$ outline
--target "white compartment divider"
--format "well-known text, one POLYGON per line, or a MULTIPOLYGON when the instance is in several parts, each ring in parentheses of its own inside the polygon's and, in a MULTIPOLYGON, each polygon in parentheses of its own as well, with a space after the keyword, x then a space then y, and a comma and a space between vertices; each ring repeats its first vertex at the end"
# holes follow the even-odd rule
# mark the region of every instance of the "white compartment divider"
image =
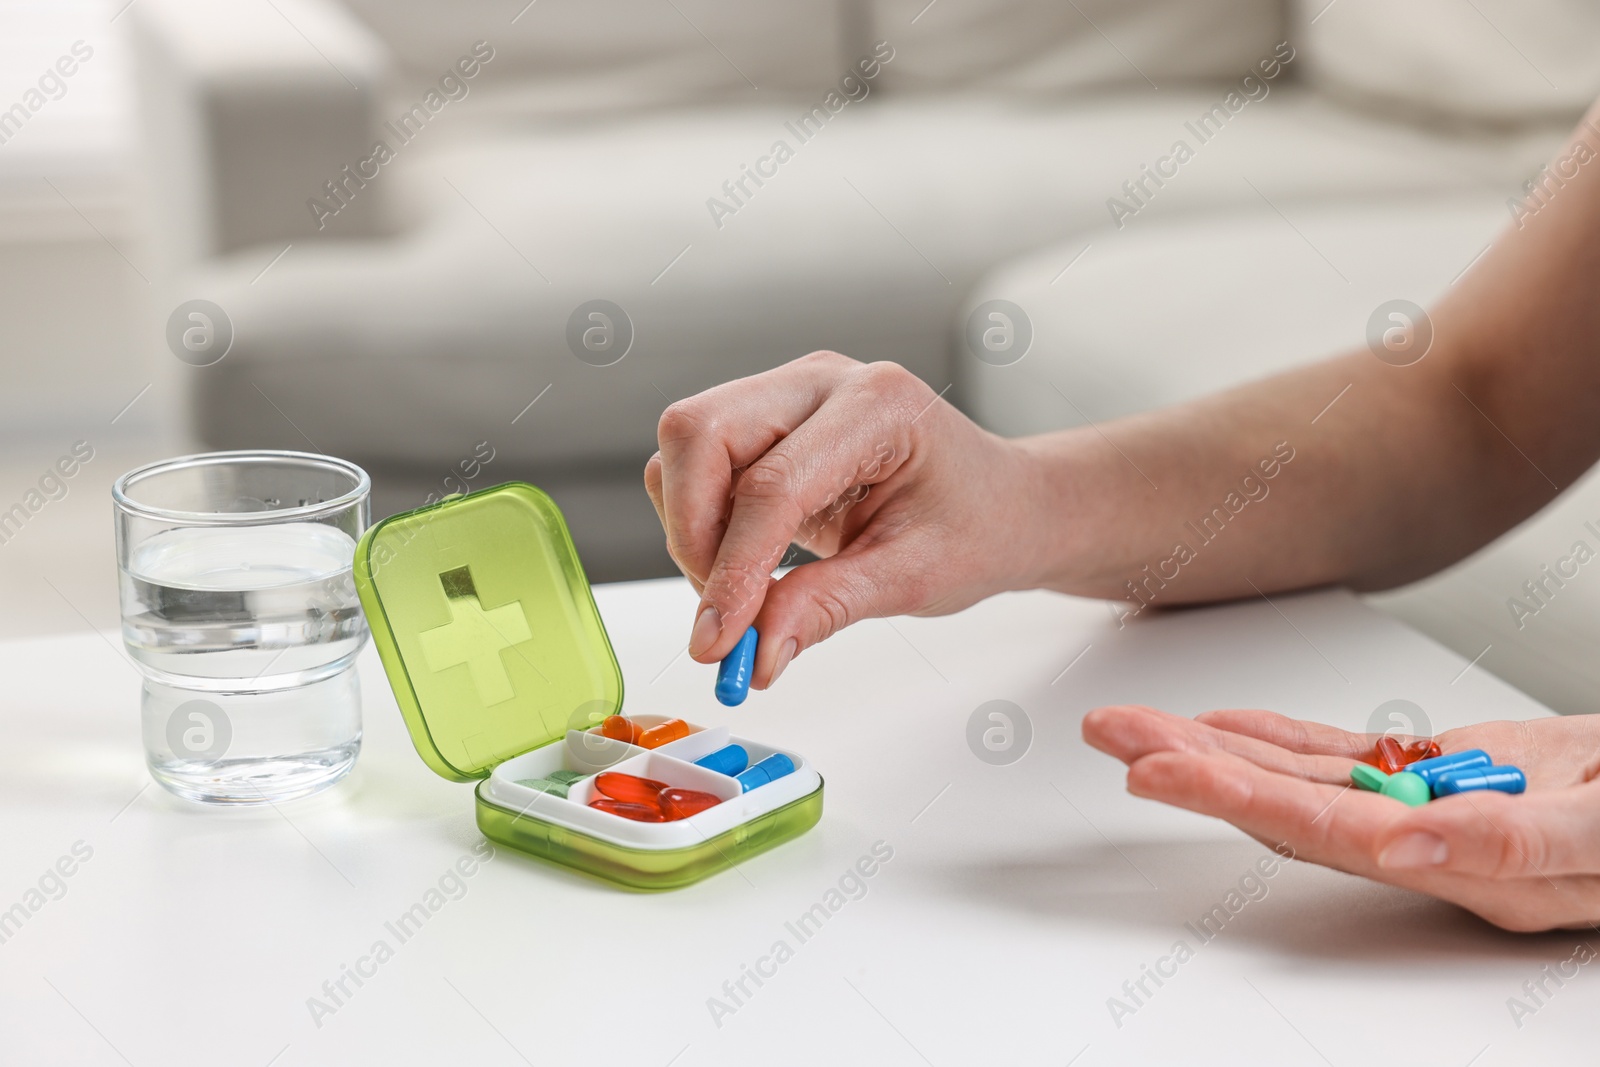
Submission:
MULTIPOLYGON (((711 793, 719 797, 725 803, 743 798, 740 782, 730 777, 665 754, 657 750, 641 752, 610 767, 611 771, 659 781, 669 786, 711 793)), ((591 777, 575 784, 568 797, 574 802, 586 805, 591 801, 602 795, 595 784, 595 778, 591 777)))
POLYGON ((608 768, 645 750, 637 746, 590 731, 569 730, 563 744, 545 746, 554 749, 564 749, 562 768, 586 774, 591 774, 608 768))
POLYGON ((702 757, 727 746, 730 742, 730 732, 727 726, 718 726, 692 732, 687 736, 652 750, 690 763, 702 757))

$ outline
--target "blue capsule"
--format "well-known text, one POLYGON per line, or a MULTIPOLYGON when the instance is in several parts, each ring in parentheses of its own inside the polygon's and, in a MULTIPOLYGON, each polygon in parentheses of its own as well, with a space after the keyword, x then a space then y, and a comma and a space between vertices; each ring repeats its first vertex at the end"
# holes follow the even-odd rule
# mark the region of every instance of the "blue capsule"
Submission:
POLYGON ((698 765, 729 776, 737 776, 749 766, 748 752, 740 745, 730 744, 694 761, 698 765))
POLYGON ((777 753, 757 763, 736 776, 742 787, 744 793, 792 773, 796 769, 793 761, 785 754, 777 753))
POLYGON ((1421 777, 1431 788, 1441 775, 1449 772, 1474 768, 1486 768, 1492 765, 1492 760, 1482 749, 1473 749, 1462 752, 1447 754, 1410 764, 1403 769, 1421 777))
POLYGON ((725 706, 737 706, 745 700, 749 691, 759 635, 754 627, 749 627, 731 651, 720 663, 715 688, 716 698, 725 706))
POLYGON ((1488 766, 1458 770, 1438 775, 1432 785, 1435 798, 1471 791, 1492 790, 1510 794, 1520 794, 1527 788, 1524 774, 1519 768, 1512 766, 1488 766))

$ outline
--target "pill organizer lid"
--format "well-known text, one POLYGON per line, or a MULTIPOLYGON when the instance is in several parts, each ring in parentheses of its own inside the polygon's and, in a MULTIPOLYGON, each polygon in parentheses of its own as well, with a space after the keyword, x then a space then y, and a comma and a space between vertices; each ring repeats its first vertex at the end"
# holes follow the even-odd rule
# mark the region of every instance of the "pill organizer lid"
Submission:
POLYGON ((551 498, 531 484, 511 482, 385 519, 366 531, 355 552, 354 581, 377 649, 416 748, 429 767, 448 779, 460 781, 487 777, 498 763, 564 737, 569 726, 583 727, 621 709, 623 678, 563 517, 551 498))

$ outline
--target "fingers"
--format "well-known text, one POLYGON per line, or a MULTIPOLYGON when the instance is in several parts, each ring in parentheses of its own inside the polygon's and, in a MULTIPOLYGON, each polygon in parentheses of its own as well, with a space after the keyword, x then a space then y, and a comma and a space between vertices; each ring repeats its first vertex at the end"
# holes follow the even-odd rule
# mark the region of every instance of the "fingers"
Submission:
POLYGON ((661 511, 670 551, 688 576, 703 583, 709 574, 721 542, 737 473, 810 417, 827 397, 830 384, 858 363, 836 353, 815 353, 762 374, 730 382, 668 406, 657 429, 661 460, 661 511))
POLYGON ((770 686, 795 655, 859 620, 903 614, 922 606, 926 568, 907 566, 904 545, 892 551, 885 544, 863 548, 850 547, 836 556, 796 566, 769 588, 755 624, 761 636, 752 682, 758 689, 770 686))
POLYGON ((1264 710, 1230 710, 1207 711, 1197 716, 1195 721, 1232 733, 1256 738, 1292 751, 1313 755, 1337 756, 1352 760, 1363 759, 1372 753, 1374 739, 1368 735, 1352 733, 1328 725, 1300 720, 1264 710))
POLYGON ((1139 706, 1105 707, 1093 710, 1084 719, 1083 736, 1093 746, 1130 764, 1147 755, 1160 751, 1199 752, 1218 750, 1236 755, 1266 769, 1324 783, 1340 785, 1348 783, 1352 760, 1340 756, 1306 755, 1257 738, 1216 728, 1209 724, 1139 706))
MULTIPOLYGON (((658 450, 647 463, 644 474, 645 488, 665 531, 667 521, 664 507, 663 488, 663 464, 661 454, 658 450)), ((703 583, 688 572, 674 555, 674 561, 698 594, 703 591, 703 583)), ((670 540, 668 546, 669 555, 672 555, 670 540)))
MULTIPOLYGON (((1129 792, 1225 820, 1281 853, 1430 894, 1462 905, 1497 925, 1516 932, 1591 926, 1600 906, 1600 782, 1518 796, 1489 793, 1461 794, 1413 808, 1376 794, 1277 773, 1234 753, 1200 745, 1188 750, 1160 749, 1133 759, 1128 776, 1129 792)), ((1092 728, 1086 719, 1085 735, 1105 740, 1112 726, 1138 722, 1131 716, 1100 713, 1139 711, 1152 723, 1157 715, 1147 709, 1101 709, 1092 728)))
POLYGON ((657 511, 660 520, 665 524, 665 518, 662 488, 662 456, 658 449, 647 462, 644 473, 644 480, 647 493, 657 511))
POLYGON ((1377 842, 1380 867, 1392 870, 1426 870, 1475 875, 1492 878, 1557 878, 1565 875, 1600 874, 1600 781, 1583 785, 1513 796, 1490 791, 1468 793, 1442 798, 1415 810, 1410 818, 1390 828, 1377 842))
MULTIPOLYGON (((772 571, 791 542, 813 516, 824 512, 856 485, 872 485, 890 477, 909 460, 912 427, 919 404, 925 405, 933 392, 903 369, 889 363, 861 367, 831 392, 823 406, 754 461, 738 477, 724 532, 705 582, 702 604, 690 642, 690 655, 704 663, 724 656, 760 612, 772 571)), ((841 589, 837 596, 848 599, 853 590, 841 589)), ((670 516, 672 499, 669 479, 667 501, 670 516)))
POLYGON ((1380 831, 1412 810, 1389 798, 1347 787, 1311 782, 1262 768, 1240 757, 1217 751, 1194 753, 1168 751, 1151 754, 1135 761, 1127 774, 1130 793, 1226 820, 1257 839, 1289 844, 1298 857, 1356 873, 1369 874, 1376 870, 1374 843, 1380 831))

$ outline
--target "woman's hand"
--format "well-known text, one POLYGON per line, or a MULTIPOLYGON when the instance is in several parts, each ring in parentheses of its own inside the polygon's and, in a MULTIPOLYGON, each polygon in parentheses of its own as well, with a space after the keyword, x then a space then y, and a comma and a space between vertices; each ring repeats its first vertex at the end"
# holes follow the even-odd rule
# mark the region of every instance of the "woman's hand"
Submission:
POLYGON ((750 624, 761 636, 753 679, 756 688, 769 686, 797 653, 864 617, 954 612, 996 592, 1035 584, 1041 540, 1058 526, 1043 510, 1044 486, 1020 446, 983 431, 906 370, 893 363, 863 364, 836 353, 818 352, 763 374, 726 384, 669 406, 659 423, 659 451, 645 467, 645 485, 662 521, 671 555, 701 595, 688 650, 695 660, 711 663, 725 656, 750 624), (774 580, 771 574, 793 542, 823 557, 774 580))
POLYGON ((1212 711, 1191 720, 1141 706, 1097 708, 1083 720, 1086 741, 1127 763, 1129 792, 1224 819, 1269 845, 1288 843, 1300 858, 1451 901, 1506 929, 1520 931, 1588 927, 1600 920, 1600 740, 1600 717, 1549 718, 1525 722, 1492 722, 1445 732, 1436 738, 1446 753, 1481 747, 1498 763, 1521 767, 1529 783, 1523 795, 1476 792, 1441 798, 1417 808, 1349 786, 1351 766, 1371 753, 1376 738, 1262 711, 1212 711))

